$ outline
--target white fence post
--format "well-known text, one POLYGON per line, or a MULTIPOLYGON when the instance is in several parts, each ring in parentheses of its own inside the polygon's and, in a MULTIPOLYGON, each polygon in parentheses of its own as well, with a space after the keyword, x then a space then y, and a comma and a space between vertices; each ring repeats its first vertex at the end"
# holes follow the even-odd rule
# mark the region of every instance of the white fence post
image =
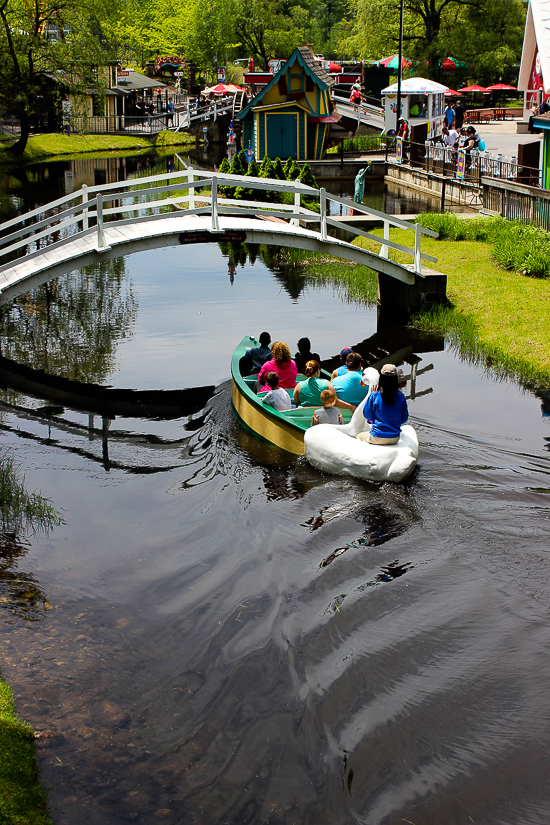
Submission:
POLYGON ((98 249, 102 249, 106 246, 105 241, 104 231, 103 224, 103 201, 101 193, 96 193, 97 213, 97 245, 98 249))
MULTIPOLYGON (((299 213, 300 209, 300 194, 299 192, 295 192, 294 199, 294 211, 299 213)), ((290 222, 293 225, 299 226, 299 218, 292 218, 290 222)))
POLYGON ((421 274, 422 271, 421 266, 421 226, 418 222, 415 225, 415 241, 414 264, 415 272, 421 274))
MULTIPOLYGON (((387 244, 382 244, 379 253, 379 257, 385 258, 389 258, 389 248, 387 244)), ((389 222, 384 220, 383 225, 383 237, 385 241, 389 240, 389 222)))
POLYGON ((213 175, 212 180, 212 189, 211 193, 212 197, 211 199, 212 211, 212 222, 211 227, 212 231, 218 231, 220 227, 219 226, 218 213, 217 188, 217 177, 213 175))
MULTIPOLYGON (((188 209, 195 209, 195 188, 190 186, 188 196, 188 209)), ((193 168, 190 164, 187 171, 187 179, 189 184, 193 183, 194 179, 193 168)))
POLYGON ((327 240, 327 223, 326 200, 326 192, 325 188, 320 188, 320 218, 321 240, 327 240))
MULTIPOLYGON (((82 226, 83 232, 89 228, 88 208, 84 208, 82 214, 82 226)), ((82 204, 86 203, 88 200, 87 184, 82 184, 82 204)))

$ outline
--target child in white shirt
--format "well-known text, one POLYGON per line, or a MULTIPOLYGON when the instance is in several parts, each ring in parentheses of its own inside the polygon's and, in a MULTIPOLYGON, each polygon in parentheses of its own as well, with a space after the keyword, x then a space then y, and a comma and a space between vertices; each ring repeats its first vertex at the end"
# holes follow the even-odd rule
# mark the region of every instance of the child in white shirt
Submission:
POLYGON ((274 371, 269 371, 265 377, 265 382, 270 388, 266 395, 262 398, 262 402, 274 408, 279 411, 283 411, 291 409, 292 405, 290 397, 286 389, 279 388, 279 375, 274 371))

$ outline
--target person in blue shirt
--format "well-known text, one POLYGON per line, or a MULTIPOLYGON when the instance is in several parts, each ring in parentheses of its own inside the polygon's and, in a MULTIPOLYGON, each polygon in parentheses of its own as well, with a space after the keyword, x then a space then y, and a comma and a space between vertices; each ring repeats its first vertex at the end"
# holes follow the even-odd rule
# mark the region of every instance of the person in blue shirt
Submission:
POLYGON ((241 375, 254 375, 258 373, 262 367, 272 356, 270 347, 271 337, 268 332, 262 332, 259 337, 259 342, 260 346, 251 349, 247 349, 245 356, 241 360, 241 375))
POLYGON ((359 405, 367 395, 369 389, 368 385, 362 385, 361 357, 358 353, 352 352, 346 358, 347 372, 333 380, 333 386, 339 398, 355 406, 359 405))
POLYGON ((398 388, 398 376, 396 367, 391 364, 385 364, 381 371, 378 390, 371 393, 364 404, 363 413, 365 417, 372 425, 370 433, 364 432, 358 434, 357 438, 368 443, 382 445, 396 444, 400 436, 401 427, 408 419, 408 409, 405 396, 398 388))
POLYGON ((346 363, 346 359, 349 354, 353 352, 353 349, 350 347, 346 347, 341 350, 340 355, 342 366, 334 370, 331 376, 331 380, 336 378, 341 375, 345 374, 348 370, 346 363))

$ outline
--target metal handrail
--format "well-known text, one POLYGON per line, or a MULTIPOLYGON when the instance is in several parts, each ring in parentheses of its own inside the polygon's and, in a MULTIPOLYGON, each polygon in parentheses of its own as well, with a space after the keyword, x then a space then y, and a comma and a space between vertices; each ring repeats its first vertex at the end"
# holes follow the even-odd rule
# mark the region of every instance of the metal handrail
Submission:
MULTIPOLYGON (((380 257, 389 258, 389 247, 414 257, 414 271, 422 275, 421 260, 437 261, 432 257, 421 252, 420 241, 422 235, 438 237, 437 233, 418 224, 413 227, 409 223, 362 204, 353 204, 354 211, 383 221, 383 238, 330 218, 329 201, 350 207, 350 201, 295 181, 283 181, 239 175, 220 175, 215 172, 190 169, 142 178, 135 181, 122 181, 89 187, 85 186, 79 191, 6 222, 0 226, 0 232, 15 227, 19 228, 0 238, 0 258, 37 242, 38 248, 27 253, 24 257, 31 258, 92 232, 97 233, 96 250, 108 249, 105 234, 104 217, 121 216, 118 220, 109 221, 109 227, 134 224, 149 220, 166 219, 166 213, 148 214, 125 217, 125 213, 138 213, 143 210, 168 206, 181 211, 186 203, 185 215, 211 215, 211 231, 220 231, 219 214, 258 217, 258 211, 262 215, 290 219, 291 224, 298 225, 302 218, 320 222, 320 240, 329 240, 327 226, 335 226, 355 236, 360 235, 381 244, 380 257), (218 198, 219 186, 243 187, 255 190, 267 190, 294 194, 294 204, 270 204, 258 201, 218 198), (389 240, 389 226, 394 226, 408 230, 414 229, 415 238, 414 249, 389 240), (82 222, 82 230, 50 243, 40 249, 38 242, 82 222), (303 195, 320 199, 320 214, 300 204, 303 195), (72 205, 32 223, 32 219, 75 201, 72 205), (160 200, 146 199, 166 192, 174 195, 160 200), (144 198, 130 203, 123 203, 130 196, 144 198), (116 200, 121 202, 105 209, 104 204, 116 200), (195 191, 204 188, 210 189, 209 194, 195 191), (89 219, 95 219, 95 226, 89 227, 89 219), (196 207, 196 200, 207 206, 196 207), (156 182, 164 184, 156 187, 149 185, 156 182)), ((19 257, 0 266, 2 272, 22 261, 19 257)))
MULTIPOLYGON (((377 107, 367 103, 361 102, 359 105, 360 109, 366 114, 372 114, 379 117, 383 119, 384 117, 384 111, 381 107, 377 107)), ((342 103, 348 106, 353 107, 355 106, 350 99, 341 97, 337 95, 333 95, 332 100, 338 103, 342 103)))

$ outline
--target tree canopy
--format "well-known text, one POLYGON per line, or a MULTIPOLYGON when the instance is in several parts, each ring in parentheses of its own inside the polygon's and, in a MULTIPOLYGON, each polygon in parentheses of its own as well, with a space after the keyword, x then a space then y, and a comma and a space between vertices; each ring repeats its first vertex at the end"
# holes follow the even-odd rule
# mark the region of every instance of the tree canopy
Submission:
MULTIPOLYGON (((253 56, 257 68, 267 69, 270 58, 286 59, 299 44, 311 43, 315 51, 337 59, 376 59, 397 51, 399 36, 399 4, 389 0, 0 0, 0 108, 21 119, 22 135, 14 150, 23 151, 43 72, 63 78, 68 91, 102 86, 98 67, 116 59, 139 68, 158 57, 177 54, 196 65, 209 78, 216 64, 234 68, 232 61, 253 56)), ((521 53, 525 12, 523 0, 405 0, 404 54, 416 60, 415 73, 441 79, 441 60, 453 54, 468 65, 463 78, 483 83, 512 78, 521 53)))

